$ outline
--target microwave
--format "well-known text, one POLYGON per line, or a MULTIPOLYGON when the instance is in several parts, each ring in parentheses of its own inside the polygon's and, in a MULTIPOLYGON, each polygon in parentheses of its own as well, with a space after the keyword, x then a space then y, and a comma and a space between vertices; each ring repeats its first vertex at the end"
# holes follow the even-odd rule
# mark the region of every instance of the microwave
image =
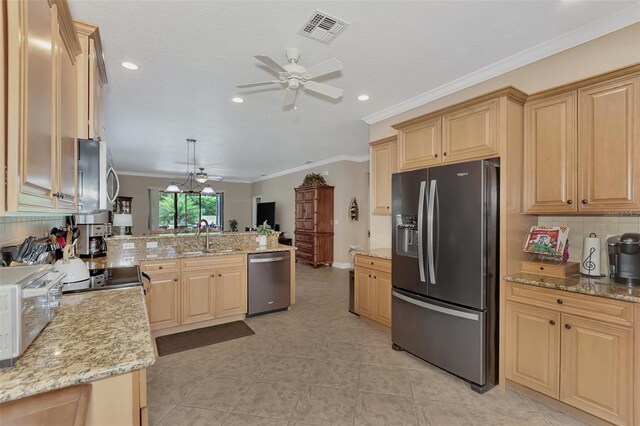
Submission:
POLYGON ((0 336, 4 336, 0 341, 0 367, 12 367, 16 360, 28 347, 51 320, 54 316, 55 310, 61 302, 63 279, 65 274, 55 271, 52 265, 38 265, 34 266, 10 267, 0 268, 0 336))
POLYGON ((91 213, 105 210, 112 211, 120 189, 120 185, 118 175, 114 169, 112 157, 107 145, 104 141, 88 139, 81 139, 77 140, 78 148, 78 213, 91 213))

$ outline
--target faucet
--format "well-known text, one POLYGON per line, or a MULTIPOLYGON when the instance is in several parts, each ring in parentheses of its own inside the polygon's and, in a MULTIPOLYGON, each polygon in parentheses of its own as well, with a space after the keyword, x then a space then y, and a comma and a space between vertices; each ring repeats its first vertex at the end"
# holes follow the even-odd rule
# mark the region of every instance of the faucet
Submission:
POLYGON ((210 245, 209 240, 209 224, 207 220, 203 219, 202 219, 197 223, 197 227, 196 236, 199 236, 201 231, 201 225, 203 221, 206 226, 206 250, 208 250, 210 245))

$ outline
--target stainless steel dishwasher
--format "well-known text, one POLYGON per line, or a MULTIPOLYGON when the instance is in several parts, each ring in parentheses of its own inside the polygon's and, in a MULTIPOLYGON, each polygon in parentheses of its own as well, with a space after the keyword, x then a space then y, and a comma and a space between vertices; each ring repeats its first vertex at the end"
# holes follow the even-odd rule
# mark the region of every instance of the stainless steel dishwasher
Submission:
POLYGON ((251 316, 281 310, 286 310, 290 305, 291 274, 290 263, 290 251, 282 251, 280 252, 268 252, 248 255, 248 311, 247 316, 251 316))

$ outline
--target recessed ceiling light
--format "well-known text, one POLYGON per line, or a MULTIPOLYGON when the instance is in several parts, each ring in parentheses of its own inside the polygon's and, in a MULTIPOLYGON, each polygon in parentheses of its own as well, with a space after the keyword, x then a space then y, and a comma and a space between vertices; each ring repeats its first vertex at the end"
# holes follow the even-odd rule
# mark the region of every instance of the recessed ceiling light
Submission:
POLYGON ((244 99, 240 97, 234 97, 233 99, 232 97, 232 102, 237 103, 244 103, 244 99))
POLYGON ((370 97, 368 95, 364 94, 359 96, 356 98, 360 101, 366 101, 370 99, 370 97))
POLYGON ((122 62, 121 65, 123 67, 130 70, 136 70, 139 68, 136 64, 129 62, 122 62))

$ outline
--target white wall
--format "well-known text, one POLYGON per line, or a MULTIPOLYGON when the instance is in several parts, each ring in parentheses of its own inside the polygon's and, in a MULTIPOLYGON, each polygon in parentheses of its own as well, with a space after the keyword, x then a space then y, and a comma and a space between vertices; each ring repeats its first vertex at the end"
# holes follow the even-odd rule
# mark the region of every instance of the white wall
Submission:
POLYGON ((25 238, 32 235, 41 238, 46 236, 53 227, 63 226, 65 223, 65 216, 47 217, 16 216, 18 217, 0 217, 0 247, 11 245, 17 245, 22 243, 25 238))
MULTIPOLYGON (((133 235, 141 235, 148 232, 149 202, 149 188, 165 188, 173 181, 182 182, 185 178, 179 179, 134 176, 119 174, 121 189, 119 195, 132 197, 133 235)), ((238 229, 242 230, 251 224, 251 183, 217 182, 209 181, 210 185, 216 191, 224 191, 224 230, 228 229, 228 220, 234 216, 238 221, 238 229)))
POLYGON ((295 197, 294 188, 300 185, 305 175, 309 173, 322 173, 326 170, 329 174, 325 178, 329 185, 335 186, 334 195, 334 220, 338 223, 334 223, 334 261, 340 263, 349 263, 348 252, 350 244, 355 244, 365 248, 368 247, 367 237, 369 204, 369 168, 368 161, 362 162, 340 161, 253 183, 251 187, 252 196, 262 196, 262 202, 276 201, 276 223, 280 224, 280 229, 290 237, 294 237, 295 223, 295 197), (360 216, 358 221, 354 222, 350 221, 348 215, 349 202, 355 196, 359 205, 360 216))
MULTIPOLYGON (((437 100, 384 120, 370 126, 370 141, 376 140, 395 135, 397 131, 390 126, 397 123, 429 113, 483 94, 508 86, 513 86, 530 94, 610 71, 640 62, 640 22, 625 28, 501 75, 437 100)), ((371 216, 371 247, 391 247, 391 218, 387 216, 371 216)))

